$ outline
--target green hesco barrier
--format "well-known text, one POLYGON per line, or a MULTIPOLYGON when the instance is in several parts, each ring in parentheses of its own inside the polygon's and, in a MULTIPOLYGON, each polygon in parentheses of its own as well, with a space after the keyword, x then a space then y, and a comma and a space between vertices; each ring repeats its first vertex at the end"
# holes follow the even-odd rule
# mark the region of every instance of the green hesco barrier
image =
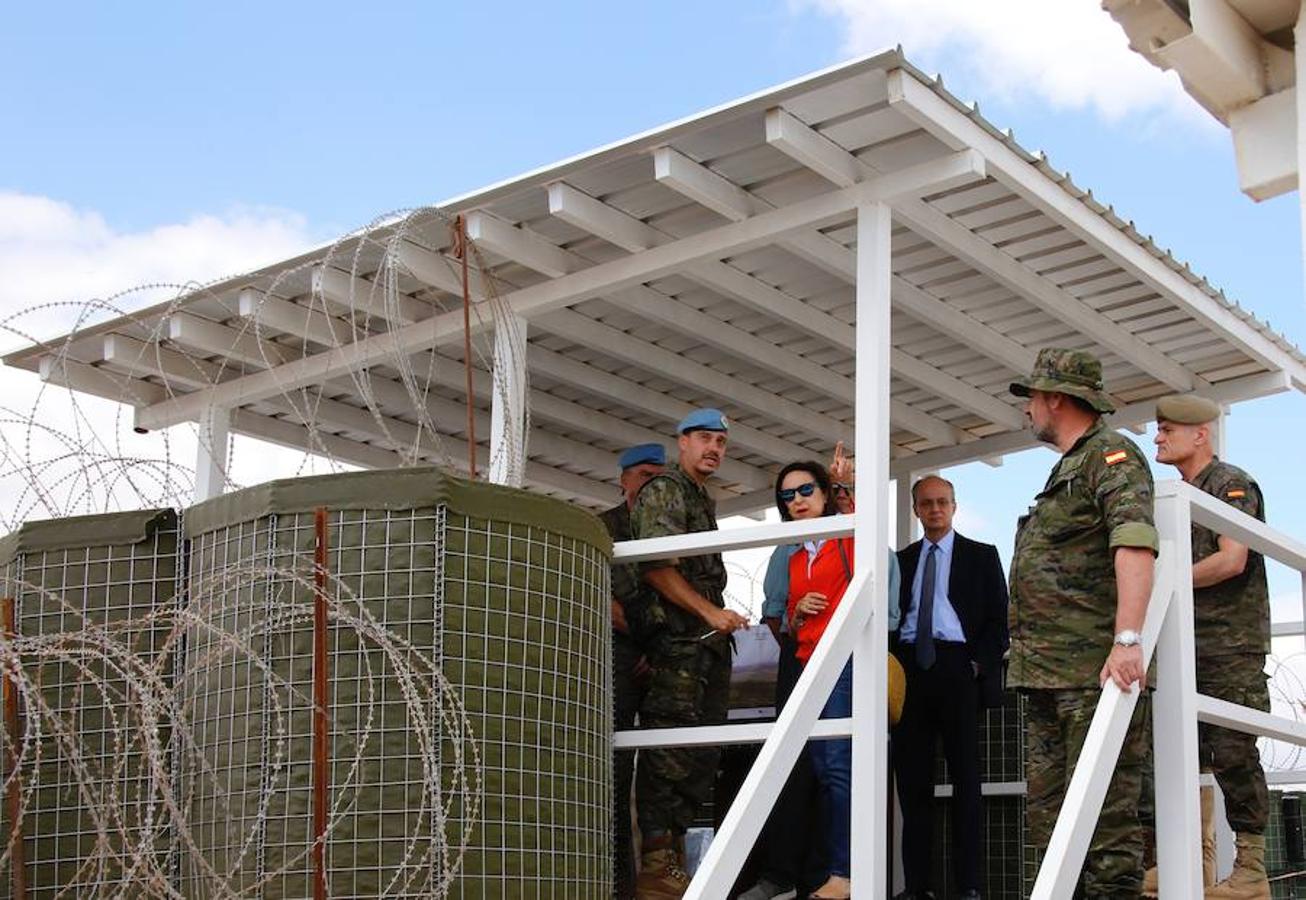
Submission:
MULTIPOLYGON (((19 747, 24 806, 21 827, 29 898, 139 896, 141 885, 171 878, 174 835, 154 775, 166 775, 173 751, 166 710, 173 677, 172 616, 178 597, 178 516, 169 509, 30 522, 0 541, 0 596, 15 599, 18 650, 23 676, 19 747)), ((12 896, 12 865, 6 864, 0 874, 0 896, 12 896)), ((6 778, 10 773, 11 737, 6 730, 2 757, 6 778)), ((13 827, 5 804, 1 832, 7 842, 13 827)))
POLYGON ((279 481, 203 503, 185 513, 191 615, 182 701, 193 749, 182 765, 189 850, 181 857, 181 889, 188 897, 220 896, 222 886, 270 897, 312 896, 312 629, 314 508, 327 508, 332 620, 329 631, 332 811, 327 850, 331 897, 399 896, 605 898, 611 897, 611 723, 608 579, 611 544, 600 522, 584 511, 538 495, 456 479, 430 468, 279 481))

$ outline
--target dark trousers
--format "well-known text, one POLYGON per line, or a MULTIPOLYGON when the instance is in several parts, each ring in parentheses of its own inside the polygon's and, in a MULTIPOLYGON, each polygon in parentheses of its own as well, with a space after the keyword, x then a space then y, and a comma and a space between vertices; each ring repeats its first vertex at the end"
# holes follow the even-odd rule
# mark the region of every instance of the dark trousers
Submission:
MULTIPOLYGON (((824 848, 825 815, 806 747, 800 754, 763 829, 759 843, 762 853, 762 874, 777 884, 796 887, 803 891, 824 883, 827 865, 824 848)), ((784 707, 802 671, 802 663, 795 657, 796 643, 790 635, 782 633, 776 687, 776 713, 784 707)))
MULTIPOLYGON (((639 714, 643 729, 724 724, 728 714, 731 667, 730 646, 690 638, 663 642, 649 650, 649 660, 653 669, 639 714)), ((683 835, 712 798, 720 751, 717 747, 666 747, 641 750, 636 775, 636 808, 643 841, 668 834, 683 835)))
MULTIPOLYGON (((631 793, 635 763, 635 751, 616 752, 614 759, 614 896, 623 900, 634 896, 635 868, 632 840, 631 793)), ((614 731, 633 729, 644 691, 634 674, 634 669, 643 652, 628 636, 613 632, 614 731)))
POLYGON ((901 644, 894 650, 906 673, 906 699, 902 717, 893 732, 893 761, 903 819, 902 854, 907 890, 917 892, 934 889, 931 883, 933 838, 936 743, 941 737, 953 790, 952 807, 953 847, 956 886, 961 890, 981 888, 980 863, 981 833, 981 804, 978 727, 980 710, 978 685, 965 644, 936 641, 937 655, 934 665, 926 671, 917 666, 913 644, 901 644))

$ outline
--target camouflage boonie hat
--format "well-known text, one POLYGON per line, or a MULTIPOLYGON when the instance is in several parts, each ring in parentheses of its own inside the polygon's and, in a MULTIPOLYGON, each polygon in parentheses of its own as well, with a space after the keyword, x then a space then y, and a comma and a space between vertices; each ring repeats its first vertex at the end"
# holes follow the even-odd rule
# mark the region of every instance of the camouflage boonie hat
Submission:
POLYGON ((1021 397, 1028 397, 1033 390, 1061 393, 1083 399, 1100 413, 1110 413, 1115 411, 1114 404, 1104 389, 1101 362, 1089 352, 1056 348, 1045 348, 1039 352, 1031 376, 1010 383, 1009 389, 1012 394, 1021 397))

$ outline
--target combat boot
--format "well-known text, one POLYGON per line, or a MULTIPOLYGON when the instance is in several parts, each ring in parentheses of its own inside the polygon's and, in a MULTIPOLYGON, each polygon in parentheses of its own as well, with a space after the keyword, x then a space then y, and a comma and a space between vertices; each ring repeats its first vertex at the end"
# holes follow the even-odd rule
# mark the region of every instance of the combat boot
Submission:
POLYGON ((1261 835, 1238 833, 1236 837, 1236 856, 1233 870, 1230 876, 1205 892, 1205 897, 1209 900, 1270 900, 1271 896, 1264 860, 1265 838, 1261 835))
POLYGON ((645 840, 641 856, 641 869, 636 881, 636 900, 681 900, 690 880, 681 864, 675 838, 667 834, 645 840))
MULTIPOLYGON (((1202 786, 1199 792, 1199 797, 1201 816, 1201 843, 1203 870, 1203 886, 1209 888, 1216 884, 1216 856, 1214 810, 1214 787, 1202 786)), ((1158 869, 1154 866, 1145 871, 1141 893, 1145 897, 1159 897, 1158 869)))

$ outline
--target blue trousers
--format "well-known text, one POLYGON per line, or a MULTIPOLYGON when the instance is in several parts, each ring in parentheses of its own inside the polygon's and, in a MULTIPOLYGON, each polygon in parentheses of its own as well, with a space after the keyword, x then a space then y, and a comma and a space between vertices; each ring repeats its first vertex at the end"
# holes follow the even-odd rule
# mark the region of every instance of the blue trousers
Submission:
MULTIPOLYGON (((845 738, 809 742, 808 749, 812 767, 825 799, 828 816, 828 857, 831 875, 850 878, 851 755, 851 740, 845 738)), ((852 713, 852 665, 850 661, 844 668, 822 710, 821 718, 846 718, 852 713)))

